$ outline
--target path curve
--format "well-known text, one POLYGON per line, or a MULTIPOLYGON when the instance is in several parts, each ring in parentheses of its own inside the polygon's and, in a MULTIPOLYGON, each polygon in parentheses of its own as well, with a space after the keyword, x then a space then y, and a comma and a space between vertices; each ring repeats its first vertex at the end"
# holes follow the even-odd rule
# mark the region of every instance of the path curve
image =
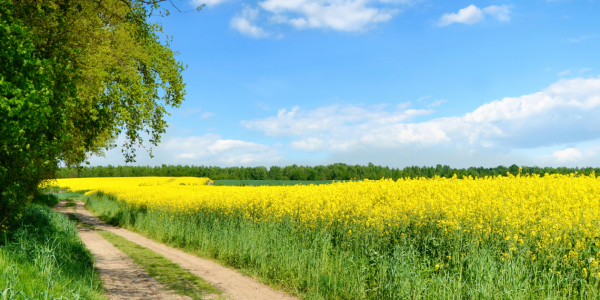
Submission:
MULTIPOLYGON (((171 300, 192 299, 186 296, 182 296, 163 290, 163 285, 153 279, 142 269, 134 263, 132 259, 98 234, 95 230, 78 226, 78 234, 85 245, 92 253, 96 260, 95 267, 99 270, 102 281, 108 297, 112 300, 127 300, 164 299, 171 300)), ((65 214, 72 214, 76 216, 80 215, 80 211, 73 211, 73 207, 65 207, 66 201, 62 200, 54 209, 65 214)), ((78 205, 77 210, 81 209, 78 205)))
POLYGON ((194 274, 202 278, 223 292, 223 296, 227 297, 234 300, 294 300, 299 299, 278 291, 277 291, 247 276, 241 274, 234 270, 227 268, 212 261, 200 258, 196 256, 151 240, 138 234, 122 228, 112 226, 105 223, 85 209, 83 202, 79 201, 75 201, 77 209, 76 215, 81 222, 93 225, 98 229, 105 230, 114 233, 151 250, 163 256, 194 274))

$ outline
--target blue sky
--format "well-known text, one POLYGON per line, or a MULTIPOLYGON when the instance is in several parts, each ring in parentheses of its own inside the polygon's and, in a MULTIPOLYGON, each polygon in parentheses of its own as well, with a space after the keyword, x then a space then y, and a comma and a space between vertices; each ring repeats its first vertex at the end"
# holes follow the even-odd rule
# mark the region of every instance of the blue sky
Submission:
MULTIPOLYGON (((163 164, 241 166, 302 164, 313 165, 334 163, 361 164, 373 163, 392 167, 445 164, 455 167, 511 165, 568 166, 600 166, 600 62, 597 52, 600 47, 600 3, 589 0, 520 1, 352 0, 275 0, 249 1, 227 0, 189 1, 173 1, 183 11, 203 3, 207 5, 202 11, 182 14, 172 11, 170 16, 153 20, 163 24, 165 33, 173 36, 172 48, 180 53, 177 58, 189 66, 183 74, 187 92, 186 99, 181 108, 171 109, 168 129, 151 160, 143 150, 138 152, 138 165, 159 165, 163 164)), ((125 164, 119 148, 107 152, 105 157, 90 158, 92 165, 125 164)))

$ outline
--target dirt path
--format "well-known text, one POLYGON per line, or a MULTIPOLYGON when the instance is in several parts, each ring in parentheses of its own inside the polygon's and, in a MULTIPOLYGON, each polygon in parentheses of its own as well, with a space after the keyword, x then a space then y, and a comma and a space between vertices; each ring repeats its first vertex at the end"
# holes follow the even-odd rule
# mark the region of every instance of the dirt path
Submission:
MULTIPOLYGON (((79 226, 78 230, 80 238, 94 256, 96 261, 96 268, 98 269, 109 298, 113 300, 174 299, 192 299, 162 290, 163 286, 150 277, 144 270, 140 268, 124 253, 100 236, 95 230, 79 226)), ((57 211, 68 214, 80 215, 80 211, 73 211, 73 207, 65 207, 65 202, 63 199, 54 209, 57 211)))
POLYGON ((138 234, 122 228, 112 226, 105 223, 88 212, 81 201, 76 201, 77 212, 75 214, 81 222, 93 225, 98 229, 105 230, 114 233, 153 251, 180 265, 181 267, 202 278, 223 292, 223 296, 236 300, 292 300, 296 298, 275 290, 249 277, 243 275, 231 269, 222 266, 212 261, 203 259, 174 248, 172 248, 144 237, 138 234))

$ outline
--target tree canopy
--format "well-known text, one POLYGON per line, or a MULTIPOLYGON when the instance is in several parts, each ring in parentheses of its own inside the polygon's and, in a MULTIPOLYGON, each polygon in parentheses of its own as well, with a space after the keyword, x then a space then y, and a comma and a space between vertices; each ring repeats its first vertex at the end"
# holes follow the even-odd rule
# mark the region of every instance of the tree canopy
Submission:
POLYGON ((510 173, 515 176, 521 171, 522 175, 566 174, 577 173, 585 175, 600 174, 600 168, 587 167, 583 168, 574 168, 558 167, 560 168, 518 166, 514 164, 508 167, 502 166, 487 168, 481 167, 459 168, 452 168, 448 165, 426 166, 409 166, 402 168, 394 168, 379 166, 370 163, 366 166, 337 163, 336 164, 312 166, 292 165, 283 167, 273 166, 267 169, 265 166, 251 167, 186 166, 179 165, 145 166, 88 166, 80 168, 61 168, 57 174, 57 178, 113 177, 132 177, 157 176, 184 177, 188 176, 197 177, 208 177, 213 180, 293 180, 308 181, 366 179, 377 180, 383 178, 397 180, 401 178, 432 178, 436 176, 451 178, 455 175, 459 178, 483 178, 487 176, 506 176, 510 173))
POLYGON ((134 161, 137 147, 147 145, 151 156, 151 147, 157 145, 167 126, 164 118, 168 107, 178 107, 184 99, 185 87, 181 74, 184 68, 170 48, 168 35, 162 42, 158 35, 163 32, 160 24, 148 21, 160 1, 120 0, 0 0, 0 121, 0 225, 4 226, 18 216, 18 212, 43 180, 54 178, 59 165, 78 166, 92 153, 100 154, 104 150, 115 146, 116 136, 125 135, 123 150, 126 162, 134 161), (148 144, 144 144, 144 135, 149 135, 148 144))

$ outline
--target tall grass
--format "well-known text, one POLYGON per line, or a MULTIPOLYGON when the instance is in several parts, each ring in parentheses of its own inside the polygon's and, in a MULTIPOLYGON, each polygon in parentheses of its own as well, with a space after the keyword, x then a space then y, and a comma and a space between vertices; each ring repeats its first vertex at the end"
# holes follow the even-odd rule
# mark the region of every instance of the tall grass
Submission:
MULTIPOLYGON (((0 280, 0 299, 104 299, 99 277, 93 267, 93 258, 77 235, 77 230, 74 224, 61 214, 53 211, 49 208, 38 204, 32 204, 24 212, 21 221, 7 233, 0 233, 0 280)), ((48 204, 56 203, 56 199, 44 196, 38 196, 36 202, 48 204)))
MULTIPOLYGON (((223 220, 217 215, 202 214, 191 217, 173 217, 173 213, 136 208, 107 195, 98 193, 87 199, 86 207, 105 221, 131 229, 151 238, 206 257, 214 258, 267 282, 308 299, 568 299, 600 299, 598 279, 586 278, 575 272, 556 273, 547 271, 551 267, 542 262, 532 261, 528 253, 516 254, 510 258, 503 256, 506 246, 500 239, 475 242, 467 236, 448 236, 434 226, 394 233, 394 242, 383 242, 379 237, 365 235, 352 239, 346 234, 322 228, 298 231, 291 223, 252 222, 242 218, 223 220)), ((523 245, 518 251, 527 252, 529 245, 523 245)))

